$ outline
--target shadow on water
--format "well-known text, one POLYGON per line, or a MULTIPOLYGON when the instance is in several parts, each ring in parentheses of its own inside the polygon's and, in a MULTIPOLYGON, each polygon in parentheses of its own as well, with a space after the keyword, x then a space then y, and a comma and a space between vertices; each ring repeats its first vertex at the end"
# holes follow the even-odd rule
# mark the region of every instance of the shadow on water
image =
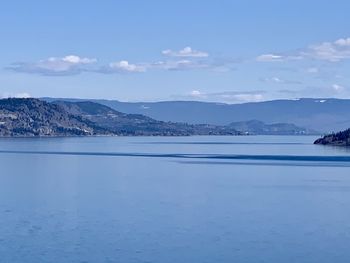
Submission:
POLYGON ((172 142, 168 141, 166 142, 136 142, 133 144, 139 144, 158 145, 308 145, 311 143, 305 143, 281 142, 203 142, 172 142))
POLYGON ((135 157, 156 158, 189 159, 197 161, 186 161, 182 160, 181 162, 185 162, 195 164, 209 164, 252 165, 270 165, 287 166, 314 166, 321 167, 319 166, 332 167, 350 167, 350 156, 331 156, 285 155, 264 155, 220 154, 198 154, 164 153, 160 154, 154 153, 134 153, 112 152, 90 152, 58 151, 19 151, 1 150, 0 154, 12 154, 35 155, 54 155, 77 156, 89 156, 122 157, 135 157))
POLYGON ((350 163, 346 162, 309 162, 307 161, 301 162, 295 161, 297 162, 288 162, 278 161, 274 162, 268 161, 255 162, 249 161, 244 162, 234 161, 223 161, 177 161, 177 163, 185 164, 206 165, 230 165, 263 166, 282 166, 289 167, 287 166, 300 167, 350 167, 350 163))

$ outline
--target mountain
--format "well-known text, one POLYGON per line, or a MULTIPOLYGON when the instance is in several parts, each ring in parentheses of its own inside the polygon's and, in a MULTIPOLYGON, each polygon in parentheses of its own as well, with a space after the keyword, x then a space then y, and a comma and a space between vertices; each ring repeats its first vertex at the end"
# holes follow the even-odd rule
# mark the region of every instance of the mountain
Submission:
MULTIPOLYGON (((267 123, 291 123, 300 127, 325 133, 346 129, 350 127, 350 116, 348 112, 350 108, 350 100, 346 99, 317 99, 305 98, 307 99, 289 100, 278 100, 252 103, 234 104, 213 103, 205 102, 183 101, 145 102, 139 102, 135 103, 110 100, 90 100, 107 106, 122 112, 136 114, 142 114, 161 121, 184 122, 194 124, 206 123, 216 125, 227 125, 233 122, 238 122, 254 120, 258 120, 267 123)), ((56 99, 45 98, 50 101, 56 99)), ((79 101, 76 99, 71 99, 71 101, 79 101)))
POLYGON ((229 124, 229 126, 238 131, 244 133, 248 134, 271 135, 297 135, 314 134, 318 133, 315 131, 299 127, 293 124, 287 123, 283 123, 267 124, 263 122, 256 120, 250 120, 252 121, 236 122, 229 124))
POLYGON ((350 129, 347 129, 347 130, 336 133, 330 134, 318 139, 313 143, 315 144, 329 145, 340 146, 350 146, 350 129))
POLYGON ((0 136, 78 136, 85 135, 108 134, 109 132, 102 128, 87 120, 83 120, 80 116, 76 116, 69 113, 59 106, 54 104, 49 103, 35 99, 16 99, 4 99, 0 100, 0 136))
POLYGON ((96 124, 96 125, 114 133, 122 135, 160 135, 164 136, 169 135, 169 136, 178 135, 236 135, 239 133, 231 127, 214 125, 200 124, 192 125, 194 124, 179 123, 159 121, 140 114, 128 114, 122 113, 104 105, 89 101, 80 101, 76 102, 62 101, 57 101, 51 102, 61 107, 71 114, 73 115, 80 116, 84 119, 96 124))
POLYGON ((136 114, 128 114, 122 113, 100 104, 92 102, 66 102, 64 101, 48 102, 36 99, 18 99, 13 98, 0 100, 0 136, 75 136, 98 135, 143 135, 147 136, 166 135, 172 136, 189 135, 238 135, 239 133, 231 127, 227 127, 201 124, 202 125, 193 125, 182 123, 178 123, 158 121, 142 115, 136 114))

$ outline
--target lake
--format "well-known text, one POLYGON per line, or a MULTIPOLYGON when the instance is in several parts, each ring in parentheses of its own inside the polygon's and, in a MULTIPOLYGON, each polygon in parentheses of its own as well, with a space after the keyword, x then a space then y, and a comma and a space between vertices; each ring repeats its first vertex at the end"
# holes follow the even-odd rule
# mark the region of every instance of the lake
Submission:
POLYGON ((345 148, 317 146, 312 144, 316 137, 308 136, 238 136, 234 137, 88 137, 82 138, 0 139, 0 262, 7 263, 82 262, 159 263, 213 263, 252 262, 281 263, 309 262, 315 263, 348 262, 350 258, 350 150, 345 148))

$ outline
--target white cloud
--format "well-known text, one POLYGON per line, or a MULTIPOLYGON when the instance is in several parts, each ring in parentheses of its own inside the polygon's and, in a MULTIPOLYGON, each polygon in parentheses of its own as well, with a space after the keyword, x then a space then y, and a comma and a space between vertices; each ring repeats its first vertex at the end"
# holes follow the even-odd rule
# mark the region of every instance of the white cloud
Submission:
POLYGON ((186 59, 182 59, 184 60, 166 61, 159 61, 154 63, 150 65, 151 68, 167 70, 183 70, 196 69, 207 68, 211 66, 205 61, 194 61, 186 59))
POLYGON ((311 68, 307 68, 306 71, 307 73, 314 74, 319 73, 319 68, 315 67, 309 67, 311 68))
MULTIPOLYGON (((88 64, 97 62, 97 60, 95 59, 86 58, 82 58, 78 56, 74 55, 70 55, 62 58, 62 62, 63 61, 74 64, 88 64)), ((54 60, 58 58, 53 58, 54 60)))
POLYGON ((200 96, 202 93, 201 92, 197 90, 193 90, 191 93, 192 96, 200 96))
POLYGON ((274 62, 283 61, 284 57, 280 55, 270 54, 265 54, 258 56, 256 59, 257 61, 262 62, 274 62))
POLYGON ((339 39, 333 42, 325 42, 317 45, 313 45, 309 47, 306 51, 302 52, 303 56, 313 58, 311 59, 326 60, 332 62, 337 62, 344 59, 350 59, 350 38, 346 39, 339 39))
POLYGON ((207 98, 207 95, 206 94, 201 92, 198 90, 194 90, 190 92, 190 97, 197 99, 203 99, 207 98))
POLYGON ((277 77, 273 77, 269 80, 276 83, 284 83, 284 81, 277 77))
POLYGON ((71 55, 63 57, 51 57, 47 59, 32 63, 15 63, 7 68, 16 72, 31 73, 51 76, 60 75, 69 75, 78 74, 84 71, 86 69, 82 66, 94 63, 98 60, 89 58, 84 58, 74 55, 71 55))
POLYGON ((264 93, 266 92, 262 91, 239 92, 231 91, 226 92, 208 93, 202 92, 198 90, 192 90, 188 95, 184 96, 177 96, 177 98, 203 101, 233 103, 256 102, 265 100, 264 93))
POLYGON ((233 69, 233 64, 237 63, 238 59, 223 58, 219 57, 210 59, 208 57, 208 53, 201 51, 195 50, 190 47, 186 47, 180 51, 165 50, 161 53, 170 57, 168 58, 157 62, 131 63, 127 60, 112 62, 108 64, 95 66, 91 65, 98 61, 94 58, 80 57, 76 55, 70 55, 62 57, 52 57, 34 62, 27 63, 23 62, 15 63, 6 68, 16 72, 38 74, 48 76, 58 76, 75 75, 84 72, 92 72, 104 74, 121 73, 132 73, 145 72, 149 70, 175 70, 211 69, 220 72, 227 72, 233 69))
POLYGON ((109 64, 109 68, 110 72, 117 72, 121 73, 125 72, 125 73, 129 72, 130 73, 141 72, 145 72, 147 68, 147 66, 145 65, 131 64, 127 61, 125 60, 124 60, 117 62, 113 62, 109 64))
POLYGON ((342 38, 335 41, 335 43, 336 45, 341 46, 350 46, 350 38, 342 38))
POLYGON ((0 97, 1 98, 3 99, 8 98, 31 98, 31 95, 29 93, 23 92, 21 93, 14 93, 16 94, 10 93, 3 93, 0 97))
POLYGON ((302 84, 300 81, 290 80, 285 80, 275 76, 274 77, 266 78, 259 79, 263 82, 278 84, 293 84, 297 85, 302 84))
POLYGON ((226 72, 231 71, 235 69, 233 65, 240 62, 240 61, 236 59, 224 58, 219 57, 211 59, 207 58, 198 59, 188 58, 176 59, 176 58, 160 61, 155 62, 150 64, 149 68, 155 69, 168 70, 186 70, 205 69, 209 69, 218 72, 226 72))
POLYGON ((169 49, 162 51, 162 54, 166 56, 179 57, 191 57, 202 58, 207 57, 210 55, 206 52, 200 51, 195 50, 190 47, 186 47, 183 49, 178 51, 174 51, 169 49))
POLYGON ((342 86, 337 84, 333 84, 332 87, 332 89, 336 92, 340 92, 344 91, 345 87, 342 86))
POLYGON ((242 103, 247 102, 259 102, 264 100, 264 95, 262 94, 237 94, 235 95, 230 96, 227 98, 231 100, 228 101, 234 102, 238 102, 242 103))
POLYGON ((336 62, 347 59, 350 59, 350 38, 342 38, 331 42, 325 42, 317 44, 311 45, 307 47, 294 52, 279 53, 279 55, 273 54, 264 54, 257 57, 256 60, 262 62, 279 62, 289 60, 311 59, 327 61, 332 62, 336 62))
POLYGON ((150 63, 142 63, 132 64, 125 60, 120 61, 111 63, 107 66, 102 67, 95 72, 108 74, 115 73, 136 73, 145 72, 149 70, 166 70, 173 71, 188 70, 208 68, 211 66, 205 61, 194 61, 186 59, 176 60, 161 61, 150 63))

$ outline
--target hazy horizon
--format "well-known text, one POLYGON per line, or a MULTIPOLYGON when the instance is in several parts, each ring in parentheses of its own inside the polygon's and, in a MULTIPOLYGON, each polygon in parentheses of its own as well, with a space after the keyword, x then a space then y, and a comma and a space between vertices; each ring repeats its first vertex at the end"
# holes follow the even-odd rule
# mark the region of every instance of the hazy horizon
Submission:
POLYGON ((147 103, 170 102, 194 102, 220 104, 226 104, 228 105, 233 104, 256 103, 266 102, 279 101, 290 101, 311 100, 315 100, 322 103, 328 100, 350 100, 350 98, 323 97, 311 97, 289 98, 283 98, 269 99, 258 101, 253 101, 231 102, 222 102, 213 100, 211 101, 206 101, 191 99, 181 99, 147 100, 121 100, 117 98, 108 98, 98 97, 94 98, 90 97, 49 97, 51 96, 37 97, 29 96, 29 94, 19 94, 12 96, 7 96, 0 98, 0 99, 17 98, 23 98, 44 99, 48 99, 71 100, 83 100, 90 101, 88 100, 95 101, 116 101, 124 103, 147 103))

